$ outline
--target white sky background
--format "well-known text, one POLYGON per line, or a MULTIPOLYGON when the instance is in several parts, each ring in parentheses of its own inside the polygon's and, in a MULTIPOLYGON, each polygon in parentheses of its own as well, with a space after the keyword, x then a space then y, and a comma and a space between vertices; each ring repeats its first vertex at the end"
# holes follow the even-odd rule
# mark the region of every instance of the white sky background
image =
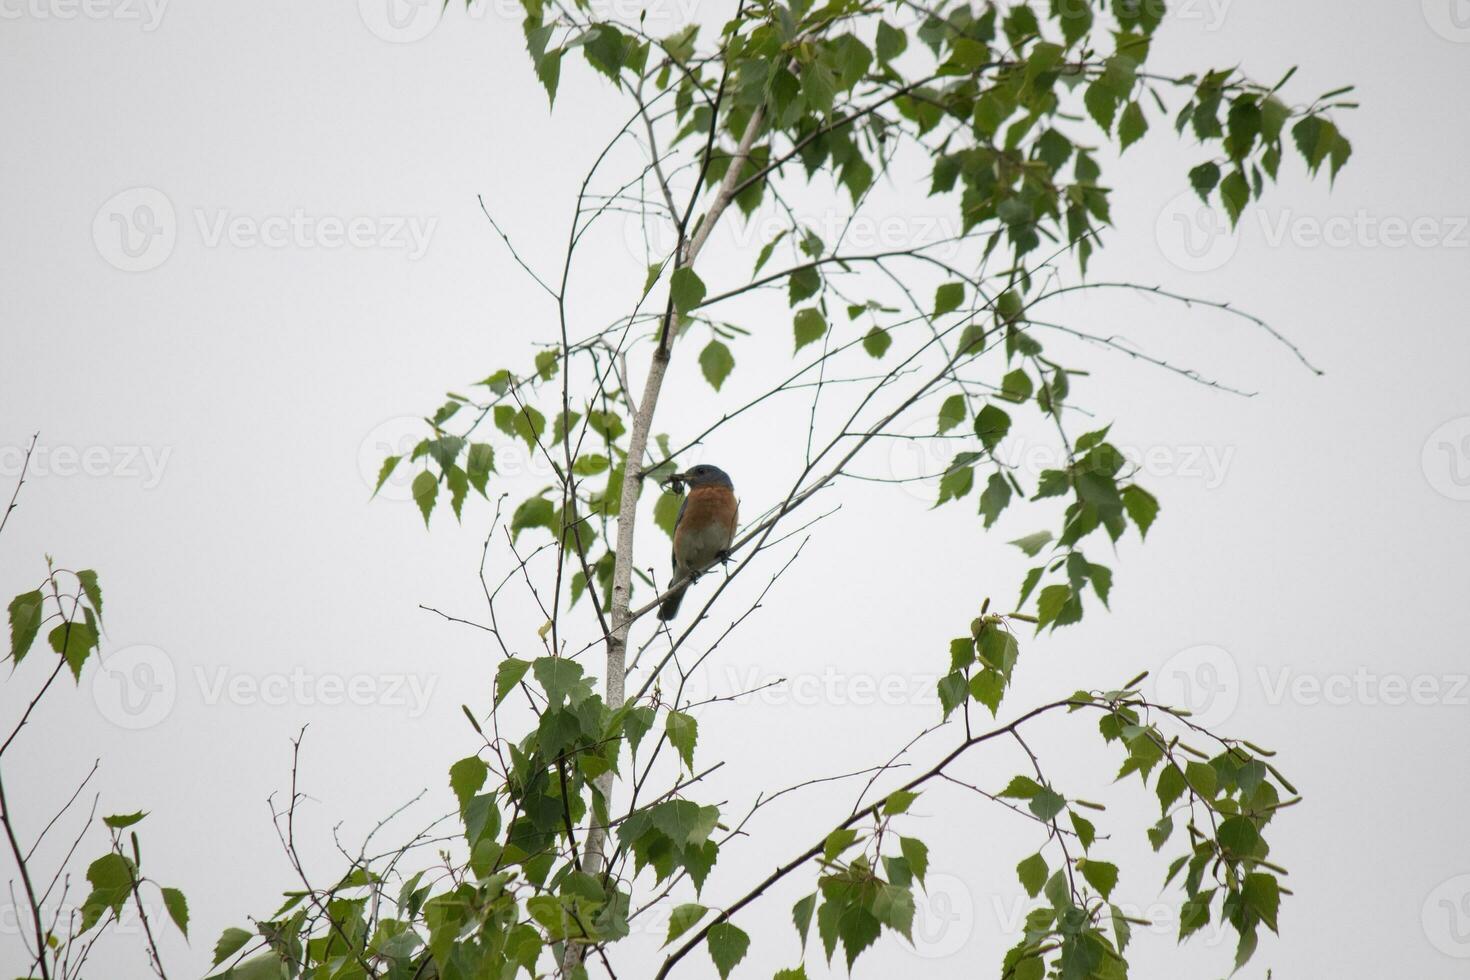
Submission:
MULTIPOLYGON (((220 929, 272 911, 292 881, 264 803, 289 778, 289 736, 309 722, 302 783, 313 798, 299 832, 320 879, 334 869, 331 827, 349 843, 425 786, 424 820, 446 807, 446 767, 475 746, 458 705, 486 706, 495 660, 481 636, 418 609, 419 602, 473 618, 482 608, 475 572, 491 509, 481 501, 426 533, 402 485, 369 504, 370 473, 410 420, 494 369, 525 364, 552 324, 544 295, 517 269, 479 211, 477 194, 538 269, 558 263, 576 183, 625 109, 586 67, 569 59, 553 115, 525 57, 517 20, 453 10, 421 40, 393 44, 374 34, 375 4, 132 5, 0 0, 0 161, 0 471, 11 478, 32 430, 43 448, 0 552, 0 590, 7 599, 40 578, 43 554, 101 571, 107 611, 105 652, 152 668, 165 690, 136 722, 93 676, 48 698, 5 766, 17 819, 34 833, 100 755, 101 813, 143 810, 144 871, 190 896, 192 945, 163 929, 178 976, 200 975, 220 929), (174 245, 158 267, 129 273, 108 229, 109 199, 137 187, 164 194, 176 213, 174 245), (419 229, 366 247, 211 241, 221 217, 253 224, 294 214, 419 229), (332 703, 337 681, 370 686, 367 705, 332 703)), ((1463 561, 1470 533, 1470 399, 1462 295, 1470 254, 1466 108, 1456 98, 1470 79, 1470 12, 1450 0, 1362 5, 1192 0, 1176 7, 1155 48, 1173 69, 1237 63, 1267 82, 1298 62, 1298 97, 1356 82, 1364 108, 1339 118, 1356 151, 1332 192, 1293 159, 1233 240, 1178 223, 1193 151, 1162 125, 1110 170, 1115 221, 1095 278, 1124 278, 1238 303, 1286 331, 1327 374, 1318 379, 1247 323, 1118 294, 1089 293, 1068 314, 1259 394, 1233 398, 1092 349, 1067 360, 1097 372, 1073 389, 1123 446, 1144 454, 1164 509, 1145 548, 1130 534, 1116 561, 1112 612, 1023 645, 1022 666, 1002 713, 1155 669, 1162 695, 1192 703, 1226 730, 1270 746, 1308 800, 1275 823, 1273 856, 1292 869, 1281 940, 1266 940, 1244 976, 1455 977, 1470 959, 1470 853, 1463 834, 1470 721, 1463 561)), ((701 758, 730 763, 696 795, 741 813, 757 791, 879 762, 937 715, 932 685, 981 596, 1011 604, 1026 561, 1005 542, 1047 522, 1016 506, 985 534, 969 502, 930 513, 931 492, 847 481, 824 496, 843 511, 818 525, 794 570, 711 662, 714 694, 787 677, 785 688, 701 713, 701 758)), ((936 791, 914 807, 937 870, 914 950, 886 938, 857 964, 857 977, 990 975, 1013 940, 1024 898, 1012 868, 1041 842, 1035 826, 961 791, 936 791)), ((1115 898, 1153 915, 1163 868, 1142 837, 1156 813, 1135 784, 1108 789, 1092 721, 1036 729, 1062 789, 1117 803, 1103 851, 1125 870, 1115 898)), ((718 865, 703 901, 725 903, 845 816, 858 786, 844 783, 767 809, 718 865)), ((783 494, 806 427, 798 404, 723 433, 701 456, 730 470, 749 514, 783 494)), ((720 401, 698 377, 695 343, 680 349, 659 430, 689 437, 790 349, 789 315, 769 306, 720 401)), ((1166 917, 1129 949, 1138 977, 1224 975, 1234 946, 1208 930, 1179 951, 1166 917)), ((642 278, 616 222, 585 261, 580 326, 600 325, 642 278)), ((761 976, 797 960, 788 909, 813 880, 799 875, 740 920, 755 941, 737 976, 761 976)), ((712 290, 745 274, 752 256, 734 231, 713 242, 702 271, 712 290)), ((945 210, 901 185, 879 198, 909 236, 945 210)), ((960 772, 992 790, 1020 769, 1014 752, 982 752, 960 772)), ((93 976, 148 976, 134 937, 107 946, 93 976)), ((39 675, 41 655, 4 683, 0 716, 12 720, 39 675)), ((864 456, 872 474, 942 468, 903 451, 864 456)), ((766 580, 756 569, 706 629, 711 640, 766 580)), ((0 914, 0 969, 20 968, 15 909, 0 914)), ((624 977, 649 974, 661 936, 638 935, 624 977)), ((667 541, 649 524, 639 535, 639 564, 664 566, 667 541)), ((511 614, 530 653, 538 615, 511 614)), ((931 736, 915 760, 936 758, 949 730, 931 736)), ((524 493, 546 479, 534 471, 507 485, 524 493)), ((714 975, 697 956, 682 971, 714 975)))

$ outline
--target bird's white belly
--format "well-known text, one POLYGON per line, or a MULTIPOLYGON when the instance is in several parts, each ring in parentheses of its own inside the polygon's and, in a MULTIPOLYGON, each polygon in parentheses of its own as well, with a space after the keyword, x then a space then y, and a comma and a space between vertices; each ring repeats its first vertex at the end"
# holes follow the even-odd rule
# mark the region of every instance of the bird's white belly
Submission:
POLYGON ((682 546, 681 563, 695 571, 702 571, 715 562, 721 552, 727 549, 731 543, 729 534, 726 528, 712 524, 697 532, 686 530, 680 535, 680 542, 682 546))

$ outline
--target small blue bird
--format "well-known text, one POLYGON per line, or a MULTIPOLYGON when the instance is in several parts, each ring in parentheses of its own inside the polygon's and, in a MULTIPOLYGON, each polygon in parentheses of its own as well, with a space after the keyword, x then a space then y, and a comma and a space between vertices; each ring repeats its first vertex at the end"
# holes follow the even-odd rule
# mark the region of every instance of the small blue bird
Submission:
POLYGON ((660 621, 669 621, 676 616, 688 584, 717 561, 724 559, 734 539, 738 521, 738 504, 730 477, 716 465, 700 464, 685 473, 675 474, 672 481, 689 483, 689 491, 681 505, 674 528, 672 556, 673 570, 672 591, 664 600, 658 612, 660 621))

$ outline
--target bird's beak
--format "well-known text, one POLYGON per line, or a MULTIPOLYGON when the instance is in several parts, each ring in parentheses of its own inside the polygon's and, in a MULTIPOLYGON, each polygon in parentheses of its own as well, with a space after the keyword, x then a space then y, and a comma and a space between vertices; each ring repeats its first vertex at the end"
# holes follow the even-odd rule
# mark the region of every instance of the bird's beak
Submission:
POLYGON ((671 482, 676 481, 688 482, 691 478, 688 473, 680 472, 676 472, 667 479, 671 482))

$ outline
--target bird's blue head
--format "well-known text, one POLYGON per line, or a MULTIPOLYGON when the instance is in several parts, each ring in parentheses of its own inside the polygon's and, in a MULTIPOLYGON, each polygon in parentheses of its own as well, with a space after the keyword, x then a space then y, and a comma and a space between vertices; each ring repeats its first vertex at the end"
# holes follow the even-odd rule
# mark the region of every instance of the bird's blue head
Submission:
POLYGON ((733 484, 729 476, 723 470, 716 466, 708 464, 698 464, 686 472, 675 475, 674 479, 683 481, 692 487, 711 486, 721 486, 733 489, 733 484))

